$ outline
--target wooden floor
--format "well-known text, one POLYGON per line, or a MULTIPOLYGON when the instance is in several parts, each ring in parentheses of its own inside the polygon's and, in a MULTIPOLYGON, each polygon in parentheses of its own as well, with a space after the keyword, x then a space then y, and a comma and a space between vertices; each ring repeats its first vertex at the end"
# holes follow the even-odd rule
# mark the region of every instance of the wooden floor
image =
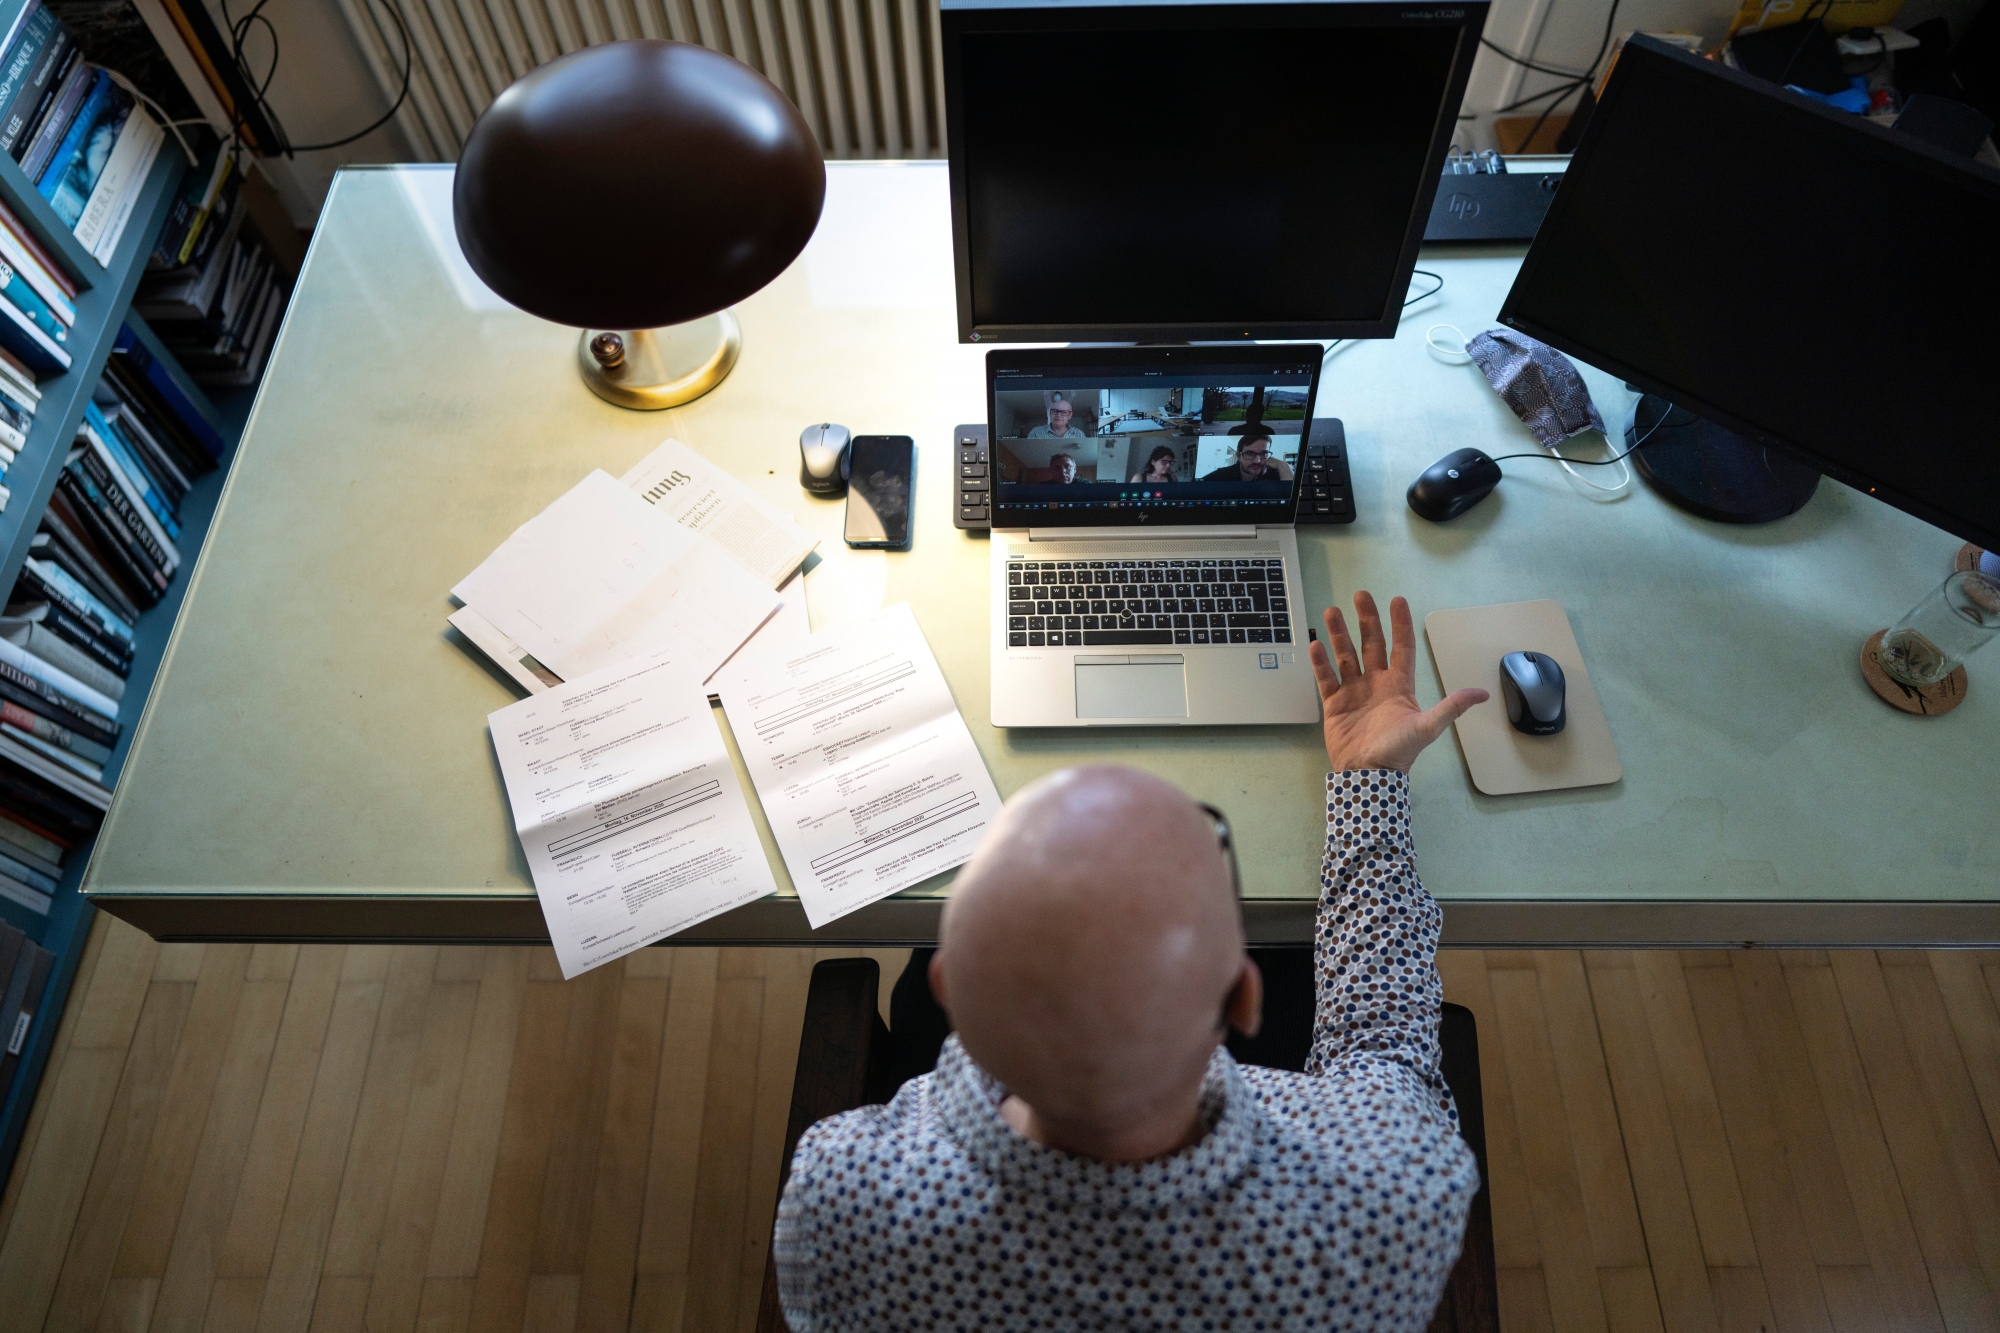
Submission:
MULTIPOLYGON (((98 921, 28 1136, 0 1204, 0 1329, 204 1331, 747 1329, 754 1317, 808 972, 810 951, 661 949, 563 984, 547 950, 156 945, 126 926, 98 921)), ((1440 958, 1448 995, 1479 1018, 1504 1324, 1508 1329, 1769 1332, 2000 1328, 2000 955, 1969 953, 1451 953, 1440 958)), ((882 951, 887 985, 902 955, 882 951)))

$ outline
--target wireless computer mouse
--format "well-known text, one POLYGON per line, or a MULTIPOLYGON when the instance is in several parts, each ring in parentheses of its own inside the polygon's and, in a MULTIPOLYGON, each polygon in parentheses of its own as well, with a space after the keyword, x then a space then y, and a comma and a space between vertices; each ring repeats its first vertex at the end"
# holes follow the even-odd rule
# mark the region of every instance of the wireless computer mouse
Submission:
POLYGON ((851 432, 844 426, 832 423, 818 423, 807 427, 800 436, 801 461, 800 484, 807 491, 818 494, 837 494, 845 490, 849 480, 851 432))
POLYGON ((1503 474, 1497 464, 1478 449, 1464 448, 1445 456, 1420 475, 1407 490, 1407 501, 1413 512, 1430 521, 1440 522, 1454 518, 1482 500, 1500 483, 1503 474))
POLYGON ((1501 685, 1508 717, 1515 729, 1527 735, 1546 736, 1562 732, 1566 722, 1564 673, 1554 659, 1540 652, 1516 651, 1504 655, 1501 664, 1501 685))

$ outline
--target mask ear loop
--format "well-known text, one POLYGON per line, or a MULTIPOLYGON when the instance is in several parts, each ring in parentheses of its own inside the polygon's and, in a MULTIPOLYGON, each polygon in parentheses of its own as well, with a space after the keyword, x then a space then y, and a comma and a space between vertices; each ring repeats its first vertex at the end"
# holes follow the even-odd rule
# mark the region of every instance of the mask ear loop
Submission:
POLYGON ((1472 357, 1464 350, 1469 341, 1457 326, 1447 323, 1438 323, 1426 329, 1424 337, 1425 344, 1433 357, 1448 364, 1461 365, 1471 363, 1472 357), (1456 335, 1456 341, 1438 342, 1434 336, 1439 329, 1447 330, 1456 335))

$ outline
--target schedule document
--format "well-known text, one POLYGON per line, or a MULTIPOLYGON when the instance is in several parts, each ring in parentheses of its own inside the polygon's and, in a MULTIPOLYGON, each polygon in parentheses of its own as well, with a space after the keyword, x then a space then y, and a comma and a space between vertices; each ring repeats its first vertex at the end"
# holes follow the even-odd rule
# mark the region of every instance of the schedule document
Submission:
POLYGON ((563 974, 566 979, 776 890, 774 878, 696 669, 657 656, 628 662, 551 688, 488 716, 514 819, 563 974))
POLYGON ((812 928, 966 862, 998 812, 1001 800, 907 603, 816 633, 801 644, 725 667, 714 679, 746 765, 812 928))

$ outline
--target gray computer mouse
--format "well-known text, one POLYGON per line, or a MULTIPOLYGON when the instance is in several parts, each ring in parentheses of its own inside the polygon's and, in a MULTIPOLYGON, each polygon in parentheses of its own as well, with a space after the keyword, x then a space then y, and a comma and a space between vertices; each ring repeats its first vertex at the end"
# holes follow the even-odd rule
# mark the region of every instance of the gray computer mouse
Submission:
POLYGON ((800 484, 805 490, 817 494, 838 494, 845 490, 849 481, 851 433, 847 427, 833 423, 816 423, 805 428, 800 437, 801 461, 800 484))
POLYGON ((1517 731, 1534 736, 1553 735, 1563 731, 1566 721, 1564 673, 1554 659, 1543 653, 1530 651, 1515 651, 1504 655, 1501 664, 1502 693, 1510 722, 1517 731))

